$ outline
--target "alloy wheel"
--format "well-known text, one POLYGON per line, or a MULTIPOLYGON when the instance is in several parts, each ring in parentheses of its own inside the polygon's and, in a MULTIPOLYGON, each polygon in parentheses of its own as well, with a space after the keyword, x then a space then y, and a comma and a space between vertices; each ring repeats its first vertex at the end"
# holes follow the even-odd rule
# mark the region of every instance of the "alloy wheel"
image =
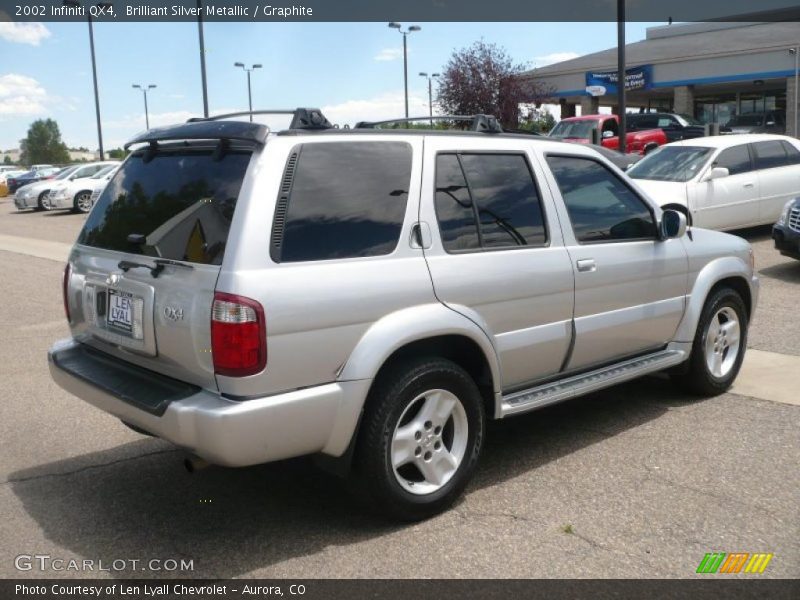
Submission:
POLYGON ((727 306, 718 310, 710 320, 706 330, 705 339, 705 357, 708 370, 715 378, 721 378, 727 375, 733 367, 740 351, 741 339, 741 326, 737 314, 733 308, 727 306))
POLYGON ((404 410, 394 430, 391 445, 391 461, 394 474, 401 487, 412 494, 421 495, 432 493, 442 488, 454 475, 463 461, 466 452, 469 430, 466 412, 460 400, 452 392, 441 389, 432 389, 416 396, 404 410))

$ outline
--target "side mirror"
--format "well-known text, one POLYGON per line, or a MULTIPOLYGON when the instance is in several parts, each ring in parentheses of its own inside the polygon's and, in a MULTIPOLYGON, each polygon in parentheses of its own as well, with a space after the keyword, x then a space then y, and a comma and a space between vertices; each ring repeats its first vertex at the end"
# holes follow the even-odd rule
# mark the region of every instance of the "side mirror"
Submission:
POLYGON ((675 210, 669 209, 663 211, 659 227, 662 240, 681 237, 685 234, 687 227, 687 218, 682 212, 675 210))
POLYGON ((602 138, 604 139, 608 139, 614 137, 614 133, 611 131, 607 130, 602 132, 602 138))
POLYGON ((712 167, 707 173, 703 180, 706 181, 717 179, 729 176, 729 170, 724 167, 712 167))

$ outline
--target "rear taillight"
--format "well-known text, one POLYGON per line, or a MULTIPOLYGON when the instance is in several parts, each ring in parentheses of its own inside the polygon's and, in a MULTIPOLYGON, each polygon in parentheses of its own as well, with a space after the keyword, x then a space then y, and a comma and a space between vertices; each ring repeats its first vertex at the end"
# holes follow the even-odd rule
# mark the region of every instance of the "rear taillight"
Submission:
POLYGON ((66 317, 68 322, 72 321, 71 320, 69 306, 69 287, 71 272, 71 267, 68 262, 64 270, 62 285, 62 292, 64 308, 66 317))
POLYGON ((216 292, 214 298, 211 317, 211 334, 213 365, 216 374, 232 377, 241 377, 256 374, 265 368, 267 359, 266 326, 263 308, 256 300, 226 293, 216 292))

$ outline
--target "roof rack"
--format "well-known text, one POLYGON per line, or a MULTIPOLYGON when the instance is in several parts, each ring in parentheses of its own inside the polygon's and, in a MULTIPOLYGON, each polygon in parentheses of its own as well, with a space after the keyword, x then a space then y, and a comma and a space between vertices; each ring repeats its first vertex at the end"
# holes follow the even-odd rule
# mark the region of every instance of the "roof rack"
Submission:
POLYGON ((297 108, 295 109, 285 109, 245 111, 228 113, 207 117, 199 117, 191 118, 186 122, 190 123, 222 120, 239 116, 262 115, 292 115, 292 120, 289 127, 291 129, 329 129, 334 127, 323 114, 320 109, 312 108, 297 108))
POLYGON ((484 133, 502 133, 503 130, 497 118, 492 115, 480 114, 474 115, 442 115, 392 119, 380 121, 364 121, 356 123, 354 129, 372 129, 377 128, 382 125, 397 123, 407 123, 421 121, 470 121, 469 130, 484 133))

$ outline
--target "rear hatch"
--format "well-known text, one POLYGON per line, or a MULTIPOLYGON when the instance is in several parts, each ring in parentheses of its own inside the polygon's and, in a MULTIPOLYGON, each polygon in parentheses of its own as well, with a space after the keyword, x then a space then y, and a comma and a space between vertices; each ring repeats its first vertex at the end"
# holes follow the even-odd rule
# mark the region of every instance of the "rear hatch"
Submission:
POLYGON ((80 341, 135 364, 207 388, 216 389, 211 350, 210 318, 214 292, 240 190, 252 157, 253 148, 215 141, 151 143, 130 155, 99 196, 71 254, 67 283, 72 333, 80 341))

